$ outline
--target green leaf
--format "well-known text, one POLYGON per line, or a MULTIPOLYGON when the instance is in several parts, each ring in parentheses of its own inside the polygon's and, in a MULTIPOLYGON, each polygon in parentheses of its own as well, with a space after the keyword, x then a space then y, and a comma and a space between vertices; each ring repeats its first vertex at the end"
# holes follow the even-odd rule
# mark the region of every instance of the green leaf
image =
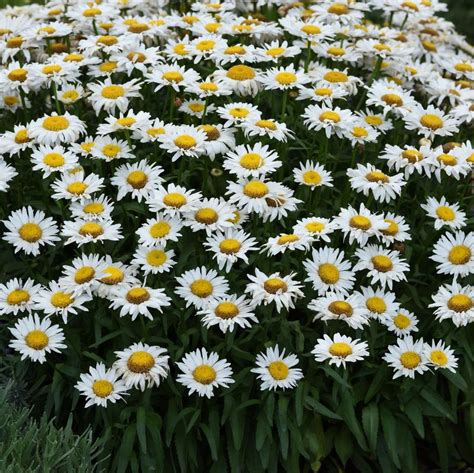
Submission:
POLYGON ((351 396, 350 392, 343 390, 341 396, 342 396, 342 400, 339 411, 340 414, 346 423, 348 427, 355 437, 360 447, 364 450, 368 449, 366 441, 362 430, 358 420, 356 416, 354 406, 355 404, 353 396, 351 396))
POLYGON ((438 393, 432 390, 426 388, 422 390, 420 394, 422 398, 429 402, 430 405, 435 409, 443 416, 447 417, 453 422, 455 422, 455 417, 452 412, 449 406, 438 393))
POLYGON ((366 434, 370 450, 373 452, 375 452, 377 445, 377 440, 379 424, 379 414, 377 406, 374 402, 364 408, 362 412, 362 423, 365 434, 366 434))
POLYGON ((353 445, 352 436, 350 432, 347 428, 343 427, 340 431, 336 433, 335 438, 335 449, 344 466, 345 466, 353 451, 353 445))
POLYGON ((400 463, 398 453, 401 453, 399 447, 397 440, 396 420, 392 414, 389 409, 384 406, 380 408, 380 412, 381 422, 383 429, 385 442, 386 442, 388 452, 395 465, 400 469, 400 463))
POLYGON ((425 431, 424 430, 423 415, 421 403, 416 399, 411 399, 405 407, 405 413, 408 418, 414 426, 418 434, 422 438, 424 438, 425 431))
POLYGON ((147 453, 147 449, 146 428, 146 413, 144 407, 140 406, 137 411, 137 425, 136 423, 138 437, 142 452, 145 454, 147 453))
POLYGON ((118 451, 117 470, 118 473, 122 473, 126 472, 128 468, 135 439, 136 431, 135 425, 131 424, 126 429, 121 441, 120 447, 118 451))
POLYGON ((342 417, 338 414, 329 409, 318 401, 314 399, 307 397, 305 401, 312 408, 317 412, 323 416, 331 418, 335 420, 342 420, 342 417))

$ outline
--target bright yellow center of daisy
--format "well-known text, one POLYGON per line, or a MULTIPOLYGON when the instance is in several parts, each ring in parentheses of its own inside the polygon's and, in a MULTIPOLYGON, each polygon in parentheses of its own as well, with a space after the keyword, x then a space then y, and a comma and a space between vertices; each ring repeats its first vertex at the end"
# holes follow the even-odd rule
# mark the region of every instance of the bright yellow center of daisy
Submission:
POLYGON ((212 50, 215 46, 215 41, 211 40, 204 40, 199 42, 195 45, 195 46, 197 50, 204 52, 212 50))
POLYGON ((165 221, 161 221, 154 224, 150 227, 149 232, 153 239, 154 238, 162 238, 169 234, 171 227, 169 223, 165 221))
POLYGON ((116 124, 117 124, 123 127, 129 127, 135 124, 136 123, 136 119, 132 117, 125 117, 117 119, 116 124))
POLYGON ((67 186, 67 191, 72 194, 77 195, 82 195, 88 187, 86 183, 79 181, 71 183, 67 186))
POLYGON ((421 362, 421 358, 419 354, 415 352, 411 351, 403 352, 400 356, 400 361, 404 368, 409 369, 413 369, 417 367, 420 363, 421 362))
POLYGON ((336 123, 340 122, 341 118, 339 114, 337 112, 331 111, 326 111, 322 113, 321 113, 319 117, 320 122, 321 121, 330 121, 336 123))
POLYGON ((303 180, 305 184, 312 185, 318 185, 321 181, 321 176, 317 171, 311 170, 309 170, 303 173, 303 180))
POLYGON ((187 203, 187 201, 184 195, 177 193, 169 193, 164 196, 163 201, 164 204, 170 207, 176 208, 180 208, 181 207, 187 203))
POLYGON ((348 302, 340 300, 338 300, 330 303, 328 307, 329 311, 337 315, 343 315, 347 317, 348 317, 352 316, 353 312, 353 310, 352 306, 348 302))
POLYGON ((332 3, 334 4, 330 5, 328 9, 327 8, 328 13, 339 15, 343 15, 348 13, 349 9, 347 5, 340 3, 332 3))
POLYGON ((352 132, 353 136, 354 136, 357 138, 364 138, 368 136, 368 132, 365 128, 361 127, 353 127, 352 132))
POLYGON ((468 296, 464 294, 456 294, 451 296, 447 303, 448 308, 456 312, 464 312, 469 310, 474 306, 474 301, 468 296))
POLYGON ((5 95, 3 98, 5 105, 9 106, 13 106, 17 104, 18 102, 18 100, 16 96, 5 95))
POLYGON ((155 249, 151 250, 147 253, 146 258, 147 263, 151 266, 158 267, 162 266, 167 260, 167 256, 165 252, 161 250, 155 249))
POLYGON ((472 255, 471 249, 464 245, 457 245, 453 246, 448 255, 448 259, 452 264, 456 265, 460 265, 468 263, 472 255))
POLYGON ((37 350, 41 350, 45 348, 48 344, 49 340, 48 336, 43 331, 39 330, 32 330, 26 335, 24 340, 28 347, 37 350))
POLYGON ((269 364, 268 366, 268 370, 271 376, 277 381, 284 380, 288 377, 289 373, 289 369, 287 365, 287 364, 282 361, 278 360, 279 361, 274 361, 269 364))
POLYGON ((399 228, 397 223, 394 221, 390 219, 386 219, 383 221, 389 224, 389 225, 386 229, 382 230, 381 231, 382 234, 389 236, 395 236, 398 232, 399 228))
POLYGON ((457 63, 454 67, 457 71, 462 72, 473 72, 474 70, 474 66, 468 63, 457 63))
POLYGON ((283 245, 299 241, 300 238, 297 235, 293 234, 284 234, 280 236, 277 241, 277 244, 282 245, 283 245))
POLYGON ((210 92, 214 92, 218 90, 218 86, 215 83, 211 82, 204 82, 199 84, 199 88, 203 91, 210 92))
POLYGON ((338 268, 334 264, 330 263, 324 263, 319 266, 318 270, 318 274, 322 281, 327 284, 334 284, 338 282, 340 278, 340 273, 338 268))
POLYGON ((329 353, 334 356, 339 357, 345 358, 353 353, 352 347, 348 344, 344 342, 337 342, 332 344, 331 344, 329 348, 329 353))
POLYGON ((69 120, 63 116, 52 116, 45 119, 44 119, 42 124, 43 128, 49 131, 53 131, 56 132, 64 130, 68 128, 69 126, 69 120))
POLYGON ((277 47, 273 48, 269 48, 266 52, 266 56, 267 55, 271 57, 277 57, 283 54, 286 50, 285 48, 277 47))
POLYGON ((90 8, 83 10, 82 15, 86 17, 93 17, 101 14, 103 12, 98 8, 90 8))
POLYGON ((216 307, 214 311, 215 315, 220 318, 225 320, 229 319, 233 319, 235 317, 239 314, 239 310, 236 304, 235 304, 231 302, 220 302, 216 307))
POLYGON ((325 224, 322 222, 310 222, 305 225, 305 228, 308 232, 313 233, 318 233, 325 229, 325 224))
POLYGON ((244 185, 243 192, 247 197, 254 198, 261 198, 268 194, 269 190, 267 185, 265 183, 258 181, 252 181, 244 185))
POLYGON ((445 366, 448 362, 448 358, 446 354, 443 351, 439 350, 435 350, 430 353, 430 358, 431 362, 439 366, 445 366))
POLYGON ((97 380, 93 383, 92 388, 92 390, 96 396, 102 398, 106 398, 112 394, 113 392, 113 385, 110 381, 106 380, 97 380))
POLYGON ((333 90, 329 88, 315 88, 314 91, 315 95, 322 97, 328 97, 332 96, 333 92, 333 90))
POLYGON ((380 314, 384 313, 387 309, 387 306, 385 302, 382 298, 377 296, 369 297, 366 301, 366 306, 371 312, 375 313, 380 314))
POLYGON ((83 284, 92 280, 93 279, 95 275, 95 271, 93 267, 89 266, 84 266, 76 271, 74 278, 75 282, 78 284, 83 284))
POLYGON ((218 128, 212 125, 207 124, 199 125, 199 129, 203 131, 207 135, 207 139, 210 141, 214 141, 218 139, 219 139, 220 135, 218 128))
POLYGON ((327 53, 330 55, 335 56, 337 57, 342 56, 345 54, 345 50, 344 48, 336 47, 330 47, 327 49, 327 53))
POLYGON ((75 90, 67 90, 69 91, 65 91, 62 95, 62 97, 64 100, 73 101, 77 100, 79 97, 79 93, 75 90))
POLYGON ((368 173, 367 173, 365 177, 370 182, 387 183, 389 182, 389 178, 387 175, 380 171, 373 171, 368 173))
POLYGON ((321 31, 319 27, 315 25, 307 24, 309 25, 304 25, 301 29, 302 32, 308 35, 313 35, 321 33, 321 31))
POLYGON ((202 208, 195 212, 195 220, 200 223, 208 225, 211 224, 216 223, 218 220, 218 214, 214 209, 210 208, 202 208))
POLYGON ((103 35, 105 36, 101 36, 97 39, 97 43, 102 44, 106 46, 111 46, 117 43, 118 41, 117 37, 115 36, 107 35, 103 35))
POLYGON ((99 65, 99 67, 100 71, 106 73, 114 71, 117 67, 117 62, 106 62, 99 65))
POLYGON ((84 58, 85 57, 81 54, 73 53, 69 54, 68 54, 64 57, 64 61, 67 62, 79 62, 83 60, 84 58))
POLYGON ((135 189, 140 189, 144 188, 148 181, 148 177, 145 172, 144 172, 140 170, 137 170, 130 172, 127 177, 127 183, 135 189))
POLYGON ((286 282, 279 278, 268 278, 264 283, 264 287, 265 291, 271 294, 276 294, 279 292, 286 292, 288 289, 286 282))
POLYGON ((24 144, 30 141, 28 134, 28 130, 26 128, 18 131, 15 136, 15 139, 14 139, 17 144, 24 144))
POLYGON ((146 55, 140 52, 131 52, 127 54, 127 59, 130 61, 134 61, 139 63, 143 63, 146 59, 146 55))
POLYGON ((362 230, 368 230, 370 229, 372 225, 370 220, 366 217, 361 215, 356 215, 351 218, 349 224, 352 228, 354 228, 362 230))
POLYGON ((104 205, 98 202, 92 202, 94 203, 86 204, 83 208, 83 212, 87 214, 98 214, 102 213, 105 210, 104 205))
POLYGON ((235 118, 243 118, 247 117, 250 112, 247 109, 239 107, 236 107, 229 110, 229 114, 235 118))
POLYGON ((42 68, 42 72, 47 75, 51 75, 55 73, 59 73, 62 69, 63 68, 59 65, 55 64, 52 64, 50 65, 45 66, 42 68))
POLYGON ((446 166, 454 166, 457 164, 457 160, 456 159, 453 155, 444 153, 443 153, 436 157, 438 162, 439 162, 446 166))
POLYGON ((382 125, 383 121, 383 119, 379 116, 373 115, 369 115, 365 117, 365 122, 370 125, 373 126, 378 126, 382 125))
POLYGON ((79 230, 79 234, 83 236, 90 236, 94 238, 96 238, 104 233, 104 231, 103 227, 99 223, 93 222, 89 222, 82 225, 79 230))
POLYGON ((155 360, 153 356, 149 353, 145 351, 136 351, 130 355, 127 361, 127 365, 128 369, 134 373, 147 373, 153 368, 155 364, 155 360))
POLYGON ((153 127, 146 130, 146 133, 150 136, 155 137, 159 135, 161 135, 165 133, 165 129, 162 127, 157 127, 159 128, 153 127))
POLYGON ((129 289, 126 295, 126 298, 129 303, 136 304, 140 304, 150 299, 150 294, 149 292, 146 288, 140 287, 129 289))
POLYGON ((123 281, 124 277, 124 272, 120 269, 116 267, 110 266, 106 268, 105 268, 103 272, 107 275, 100 279, 100 280, 103 284, 110 285, 115 285, 123 281))
POLYGON ((291 72, 279 72, 275 77, 275 79, 279 84, 284 85, 289 85, 295 83, 297 80, 297 75, 291 72))
POLYGON ((54 292, 51 296, 50 301, 53 306, 57 308, 65 308, 72 304, 74 300, 73 297, 69 294, 62 291, 54 292))
POLYGON ((452 208, 445 206, 441 206, 436 209, 436 213, 437 217, 444 221, 452 221, 455 219, 456 215, 452 208))
POLYGON ((430 52, 435 52, 437 51, 437 47, 436 46, 433 42, 428 40, 424 40, 423 42, 422 40, 422 45, 424 48, 426 50, 430 52))
POLYGON ((391 260, 388 256, 384 255, 376 255, 371 258, 372 263, 375 269, 380 272, 384 273, 389 271, 393 269, 393 264, 391 260))
POLYGON ((393 318, 393 322, 396 327, 400 329, 404 329, 408 328, 411 324, 410 318, 403 314, 398 314, 393 318))
POLYGON ((251 67, 243 65, 232 66, 226 73, 227 77, 233 80, 239 81, 252 80, 255 76, 255 71, 251 67))
POLYGON ((432 114, 425 114, 420 118, 420 122, 423 126, 432 130, 437 130, 443 127, 443 122, 442 118, 436 115, 432 114))
POLYGON ((27 70, 22 68, 17 68, 19 69, 14 69, 9 72, 8 75, 9 80, 13 81, 24 82, 26 79, 28 74, 27 70))
POLYGON ((338 71, 328 71, 323 77, 323 79, 331 83, 344 83, 348 81, 348 77, 345 73, 338 71))
POLYGON ((212 383, 216 380, 217 374, 213 367, 205 364, 197 366, 192 372, 194 380, 201 384, 208 385, 212 383))
POLYGON ((225 254, 233 254, 237 253, 240 249, 241 247, 241 243, 236 239, 225 239, 220 242, 219 247, 220 251, 225 254))
POLYGON ((381 99, 386 103, 389 105, 398 106, 402 106, 403 104, 403 100, 399 95, 392 93, 388 93, 383 95, 382 95, 381 99))
POLYGON ((276 123, 271 120, 257 120, 255 123, 255 125, 261 128, 270 129, 268 130, 275 131, 277 128, 276 123))
POLYGON ((41 228, 38 224, 34 223, 27 223, 22 225, 19 229, 19 234, 21 238, 25 241, 32 243, 37 242, 42 236, 43 232, 41 228))
POLYGON ((240 160, 240 164, 243 168, 253 170, 253 169, 257 169, 263 165, 264 161, 261 155, 257 153, 247 153, 242 156, 240 160))
POLYGON ((208 280, 202 279, 198 279, 191 283, 190 288, 192 294, 198 297, 203 298, 209 297, 213 292, 213 286, 208 280))
POLYGON ((109 85, 111 86, 106 86, 102 89, 101 94, 103 98, 114 100, 124 96, 125 92, 125 91, 124 87, 117 85, 109 85))
POLYGON ((178 71, 170 71, 163 73, 162 78, 169 82, 173 82, 177 83, 181 82, 184 78, 182 74, 178 71))
POLYGON ((30 294, 25 290, 21 289, 17 289, 15 290, 14 290, 8 294, 6 299, 8 304, 11 305, 20 305, 20 304, 28 302, 30 299, 30 294))
POLYGON ((199 113, 204 111, 205 105, 201 103, 190 103, 188 106, 190 110, 196 113, 199 113))
POLYGON ((106 145, 102 148, 102 152, 106 157, 111 159, 116 158, 116 157, 119 153, 121 151, 121 147, 115 144, 111 143, 106 145))
POLYGON ((421 161, 423 158, 422 154, 418 151, 413 149, 408 149, 410 150, 404 150, 402 153, 402 157, 411 163, 415 163, 421 161))
POLYGON ((189 135, 185 134, 181 135, 180 135, 174 139, 174 144, 178 147, 182 149, 189 149, 193 147, 197 144, 197 142, 195 138, 189 135))

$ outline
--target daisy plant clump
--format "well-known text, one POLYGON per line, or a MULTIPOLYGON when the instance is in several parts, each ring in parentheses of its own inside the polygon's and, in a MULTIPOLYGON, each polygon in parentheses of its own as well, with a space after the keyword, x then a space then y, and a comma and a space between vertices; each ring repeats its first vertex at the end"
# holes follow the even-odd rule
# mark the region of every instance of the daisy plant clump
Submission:
POLYGON ((448 7, 440 0, 197 1, 105 0, 58 0, 0 10, 0 322, 1 356, 12 362, 12 376, 24 376, 34 413, 42 412, 80 433, 91 429, 107 451, 102 463, 107 471, 218 472, 340 471, 389 472, 445 471, 474 463, 473 426, 474 247, 472 171, 474 160, 474 49, 443 16, 448 7))

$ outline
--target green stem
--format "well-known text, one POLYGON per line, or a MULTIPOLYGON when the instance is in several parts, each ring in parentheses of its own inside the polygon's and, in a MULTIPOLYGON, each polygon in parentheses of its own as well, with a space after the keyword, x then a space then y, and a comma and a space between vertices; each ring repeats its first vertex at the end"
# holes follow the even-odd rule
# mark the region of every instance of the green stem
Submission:
POLYGON ((311 43, 309 39, 307 42, 307 51, 304 68, 305 73, 307 73, 309 68, 309 64, 311 59, 311 43))
POLYGON ((56 84, 53 81, 51 85, 55 102, 56 108, 58 115, 62 115, 62 108, 59 102, 58 97, 56 84))
POLYGON ((280 119, 280 120, 283 124, 285 118, 286 110, 288 95, 288 90, 285 90, 284 93, 282 104, 280 119))

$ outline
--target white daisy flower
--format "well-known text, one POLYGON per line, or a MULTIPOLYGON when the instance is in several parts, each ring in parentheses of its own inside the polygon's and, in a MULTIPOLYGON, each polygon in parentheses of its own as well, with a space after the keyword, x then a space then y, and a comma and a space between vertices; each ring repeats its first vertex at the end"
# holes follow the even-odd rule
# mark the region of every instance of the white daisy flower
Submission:
POLYGON ((126 265, 120 262, 114 262, 108 254, 104 259, 107 266, 103 270, 104 276, 99 279, 99 285, 96 291, 97 295, 102 298, 109 298, 114 290, 119 286, 130 286, 135 284, 139 284, 138 280, 135 276, 137 272, 135 266, 126 265))
POLYGON ((458 204, 449 204, 443 195, 440 200, 433 197, 428 197, 426 204, 421 204, 421 206, 426 212, 428 216, 435 219, 434 226, 437 231, 444 226, 450 227, 448 228, 455 230, 462 228, 466 225, 466 213, 461 210, 460 209, 458 204))
POLYGON ((22 360, 29 358, 35 362, 44 363, 46 360, 46 355, 51 352, 59 352, 67 346, 63 343, 65 339, 62 329, 57 325, 53 325, 49 318, 40 319, 37 314, 33 314, 18 320, 13 328, 8 329, 15 338, 9 342, 9 347, 20 353, 22 360))
POLYGON ((326 218, 318 217, 308 217, 297 221, 297 222, 293 229, 294 233, 299 234, 306 234, 310 236, 315 241, 321 240, 326 242, 330 242, 330 235, 336 230, 336 226, 333 222, 326 218))
POLYGON ((164 87, 171 86, 175 91, 179 91, 182 88, 198 80, 200 75, 193 69, 187 69, 183 66, 178 65, 176 62, 172 64, 158 64, 153 67, 152 72, 146 74, 147 82, 154 84, 154 93, 164 87))
POLYGON ((43 116, 32 123, 29 129, 29 135, 39 143, 53 146, 60 143, 71 143, 77 141, 80 136, 86 133, 85 123, 76 116, 66 112, 62 116, 55 113, 43 116))
POLYGON ((132 110, 128 110, 126 114, 121 112, 118 118, 112 115, 105 118, 105 123, 100 124, 97 129, 97 134, 100 136, 106 135, 117 132, 121 132, 126 135, 137 131, 147 126, 150 121, 150 113, 141 111, 136 113, 132 110))
POLYGON ((100 195, 79 201, 72 202, 70 206, 71 216, 74 218, 79 218, 85 220, 110 220, 112 212, 114 208, 111 199, 104 195, 100 195))
POLYGON ((12 314, 16 316, 19 312, 27 311, 29 314, 34 309, 34 300, 42 286, 39 284, 35 284, 33 280, 29 278, 25 281, 15 278, 9 280, 4 284, 0 284, 0 315, 7 315, 12 314))
POLYGON ((303 378, 303 374, 301 369, 296 367, 299 362, 298 357, 293 354, 289 354, 285 355, 285 349, 280 350, 279 346, 269 347, 264 351, 258 354, 256 360, 257 367, 250 370, 257 374, 257 378, 261 381, 260 390, 271 390, 275 391, 278 389, 292 389, 296 387, 299 380, 303 378))
POLYGON ((440 183, 443 174, 458 180, 471 173, 471 165, 462 154, 457 154, 454 149, 453 152, 444 152, 443 147, 440 146, 432 151, 429 161, 432 165, 434 169, 433 171, 436 178, 440 183))
POLYGON ((381 238, 383 243, 387 244, 391 244, 395 242, 403 242, 411 239, 410 233, 408 233, 410 229, 408 224, 406 222, 404 217, 394 214, 389 212, 384 215, 384 222, 388 224, 387 228, 381 230, 381 238))
POLYGON ((446 369, 452 372, 455 372, 458 365, 458 358, 454 355, 454 351, 450 347, 445 345, 445 342, 441 340, 437 342, 433 340, 431 344, 425 343, 424 348, 424 355, 427 360, 429 365, 436 370, 441 369, 446 369))
POLYGON ((246 287, 245 292, 250 294, 255 305, 267 305, 275 302, 277 312, 279 313, 283 308, 289 310, 295 307, 295 303, 298 298, 305 297, 301 289, 302 285, 297 282, 294 278, 294 272, 284 276, 277 272, 267 275, 257 268, 255 271, 255 277, 249 274, 248 278, 251 282, 246 287))
POLYGON ((109 402, 113 404, 122 399, 124 395, 127 395, 129 389, 123 380, 119 379, 119 374, 113 369, 107 369, 103 363, 97 363, 95 368, 91 366, 87 374, 81 374, 80 379, 75 387, 81 394, 87 398, 86 408, 94 405, 106 407, 109 402))
POLYGON ((113 365, 118 375, 120 375, 128 388, 139 388, 142 392, 148 387, 159 386, 162 380, 166 379, 169 373, 169 368, 167 350, 158 346, 151 346, 140 342, 133 344, 124 350, 115 352, 117 359, 113 365))
POLYGON ((314 348, 311 352, 314 356, 317 362, 323 362, 329 359, 329 365, 334 364, 338 367, 342 365, 345 368, 348 362, 352 363, 363 359, 369 355, 367 342, 362 342, 358 339, 353 339, 350 337, 336 333, 332 338, 326 334, 325 334, 323 338, 318 339, 314 348))
POLYGON ((424 108, 420 106, 416 107, 403 117, 405 124, 406 130, 416 130, 419 135, 432 139, 436 136, 451 136, 459 130, 458 125, 459 123, 457 119, 435 107, 432 105, 428 105, 428 107, 424 108))
POLYGON ((274 255, 288 251, 308 251, 314 241, 309 235, 305 234, 300 235, 293 233, 283 233, 275 237, 270 237, 267 242, 263 246, 261 252, 265 251, 270 255, 274 255))
POLYGON ((186 354, 180 361, 175 363, 182 372, 177 376, 177 381, 187 388, 190 394, 197 392, 199 396, 210 398, 214 396, 214 389, 222 386, 226 388, 234 382, 232 368, 226 359, 219 359, 217 353, 213 352, 208 353, 205 347, 186 354))
POLYGON ((399 311, 400 305, 396 300, 395 294, 391 292, 387 292, 383 289, 371 287, 361 287, 360 292, 356 291, 355 294, 361 298, 365 307, 365 312, 367 317, 376 319, 380 321, 386 317, 392 317, 399 311))
POLYGON ((91 296, 97 288, 99 284, 99 279, 106 275, 103 271, 106 266, 104 259, 98 254, 84 254, 79 257, 73 259, 70 265, 64 265, 62 275, 59 280, 59 284, 65 291, 74 295, 79 295, 85 293, 91 296))
POLYGON ((127 142, 128 141, 107 137, 100 137, 95 140, 93 148, 91 150, 92 157, 108 161, 113 161, 121 159, 133 159, 135 156, 127 142))
POLYGON ((447 233, 441 237, 433 247, 433 255, 429 258, 438 263, 436 271, 440 274, 449 274, 455 277, 459 276, 464 277, 474 273, 474 232, 466 233, 459 231, 455 233, 447 233))
POLYGON ((438 321, 451 320, 458 327, 465 326, 474 321, 474 286, 463 286, 454 281, 452 283, 441 286, 436 293, 432 297, 433 302, 428 306, 435 308, 434 313, 438 321))
POLYGON ((217 299, 226 295, 229 289, 229 285, 227 281, 224 277, 218 275, 217 271, 212 269, 208 269, 204 267, 188 270, 176 279, 179 286, 175 289, 175 293, 179 296, 184 299, 186 303, 186 307, 193 305, 197 309, 205 308, 210 303, 217 299))
POLYGON ((235 139, 234 135, 236 130, 233 128, 225 128, 219 124, 202 124, 197 127, 206 134, 206 140, 203 145, 204 147, 204 155, 208 156, 210 160, 214 160, 216 156, 222 154, 235 147, 235 139))
POLYGON ((137 266, 143 271, 145 275, 169 272, 176 262, 173 258, 175 254, 173 250, 166 250, 161 247, 152 247, 144 246, 142 247, 138 247, 133 256, 131 264, 137 266))
POLYGON ((267 137, 282 142, 286 142, 288 138, 293 138, 293 132, 287 128, 286 123, 277 121, 273 119, 263 119, 259 116, 250 118, 242 122, 241 124, 245 137, 252 137, 256 136, 261 137, 267 137))
POLYGON ((181 219, 176 216, 170 216, 163 213, 157 213, 156 217, 148 220, 136 232, 139 237, 139 243, 144 246, 150 247, 158 245, 162 245, 165 246, 168 241, 178 241, 181 236, 180 231, 183 225, 181 219))
POLYGON ((163 214, 172 216, 181 215, 189 211, 195 210, 202 197, 201 193, 197 192, 192 189, 189 190, 184 187, 170 183, 166 188, 161 186, 151 195, 147 201, 150 211, 155 212, 163 212, 163 214))
POLYGON ((250 122, 252 120, 259 120, 261 115, 260 112, 256 106, 249 103, 241 102, 233 102, 217 108, 216 112, 221 119, 225 120, 224 127, 234 126, 238 126, 246 122, 250 122))
POLYGON ((53 173, 58 171, 62 173, 72 170, 77 166, 78 158, 73 152, 68 151, 62 146, 39 146, 39 148, 34 149, 31 156, 31 160, 33 164, 33 170, 38 170, 43 172, 43 176, 47 177, 53 173))
POLYGON ((214 72, 214 77, 228 85, 238 96, 256 96, 260 89, 260 72, 257 70, 247 65, 239 64, 230 67, 228 70, 218 69, 214 72))
POLYGON ((424 346, 423 339, 421 339, 414 341, 410 335, 404 338, 397 339, 397 344, 388 346, 388 351, 383 358, 394 370, 393 380, 401 376, 414 378, 416 373, 420 373, 421 374, 429 369, 426 357, 424 353, 424 346))
POLYGON ((281 42, 276 40, 269 43, 262 44, 256 51, 259 61, 265 61, 278 62, 281 58, 285 57, 295 57, 300 54, 301 50, 298 46, 291 45, 286 41, 281 42))
POLYGON ((90 199, 94 193, 100 190, 104 187, 104 178, 100 177, 96 174, 92 173, 85 175, 83 171, 64 174, 52 183, 52 188, 54 192, 51 198, 58 200, 64 199, 72 201, 82 201, 85 199, 90 199))
POLYGON ((35 212, 33 208, 28 206, 13 212, 9 215, 8 219, 3 221, 7 230, 3 235, 3 240, 13 245, 16 253, 23 250, 26 254, 31 254, 35 256, 40 254, 41 245, 55 245, 55 242, 61 240, 58 236, 58 228, 54 220, 50 217, 46 217, 44 212, 40 211, 35 212))
POLYGON ((0 160, 0 192, 6 192, 10 187, 10 182, 13 178, 17 176, 18 174, 13 166, 8 165, 1 157, 0 160))
POLYGON ((347 109, 344 110, 337 107, 332 108, 318 105, 309 105, 305 110, 302 116, 305 119, 304 124, 311 130, 319 131, 323 129, 328 139, 334 134, 339 138, 343 138, 346 129, 352 125, 355 119, 353 116, 351 111, 347 109))
POLYGON ((122 239, 121 228, 120 224, 114 224, 112 220, 96 220, 78 218, 72 221, 65 221, 61 231, 61 236, 66 237, 65 245, 74 243, 80 246, 91 242, 108 241, 116 241, 122 239))
POLYGON ((409 145, 405 145, 404 148, 387 144, 378 158, 386 160, 390 170, 394 169, 397 171, 404 170, 405 178, 408 179, 410 175, 416 172, 421 175, 425 174, 430 178, 432 171, 432 163, 430 159, 432 152, 430 146, 424 145, 418 148, 409 145))
POLYGON ((404 309, 398 309, 398 311, 389 315, 385 314, 380 320, 383 324, 387 326, 388 330, 395 333, 398 337, 402 337, 414 332, 418 331, 417 323, 418 325, 418 318, 412 313, 404 309))
POLYGON ((304 163, 300 163, 298 168, 295 167, 293 171, 294 180, 299 184, 310 187, 313 191, 317 187, 325 186, 329 187, 333 187, 333 178, 330 172, 326 170, 325 166, 308 160, 304 163))
POLYGON ((187 125, 181 125, 179 126, 174 126, 168 130, 166 134, 160 136, 160 147, 172 155, 172 162, 176 161, 180 158, 185 157, 197 157, 203 154, 205 150, 204 144, 207 138, 206 133, 201 129, 187 125))
POLYGON ((25 125, 15 125, 13 131, 7 131, 0 135, 0 145, 4 154, 14 155, 31 148, 36 144, 36 140, 31 136, 31 124, 25 125))
POLYGON ((201 230, 205 230, 208 236, 217 231, 223 231, 227 228, 233 226, 231 219, 233 218, 234 214, 233 208, 222 198, 205 198, 198 202, 193 210, 189 212, 185 212, 183 216, 183 224, 190 227, 195 232, 201 230))
POLYGON ((287 90, 302 86, 312 80, 308 77, 303 70, 296 70, 293 64, 286 67, 281 67, 269 68, 259 77, 259 81, 263 86, 265 90, 287 90))
POLYGON ((382 108, 384 114, 392 112, 399 116, 405 116, 410 110, 410 112, 416 107, 417 103, 411 95, 411 92, 405 90, 400 86, 391 81, 383 79, 373 83, 368 90, 366 104, 368 107, 373 105, 382 108))

